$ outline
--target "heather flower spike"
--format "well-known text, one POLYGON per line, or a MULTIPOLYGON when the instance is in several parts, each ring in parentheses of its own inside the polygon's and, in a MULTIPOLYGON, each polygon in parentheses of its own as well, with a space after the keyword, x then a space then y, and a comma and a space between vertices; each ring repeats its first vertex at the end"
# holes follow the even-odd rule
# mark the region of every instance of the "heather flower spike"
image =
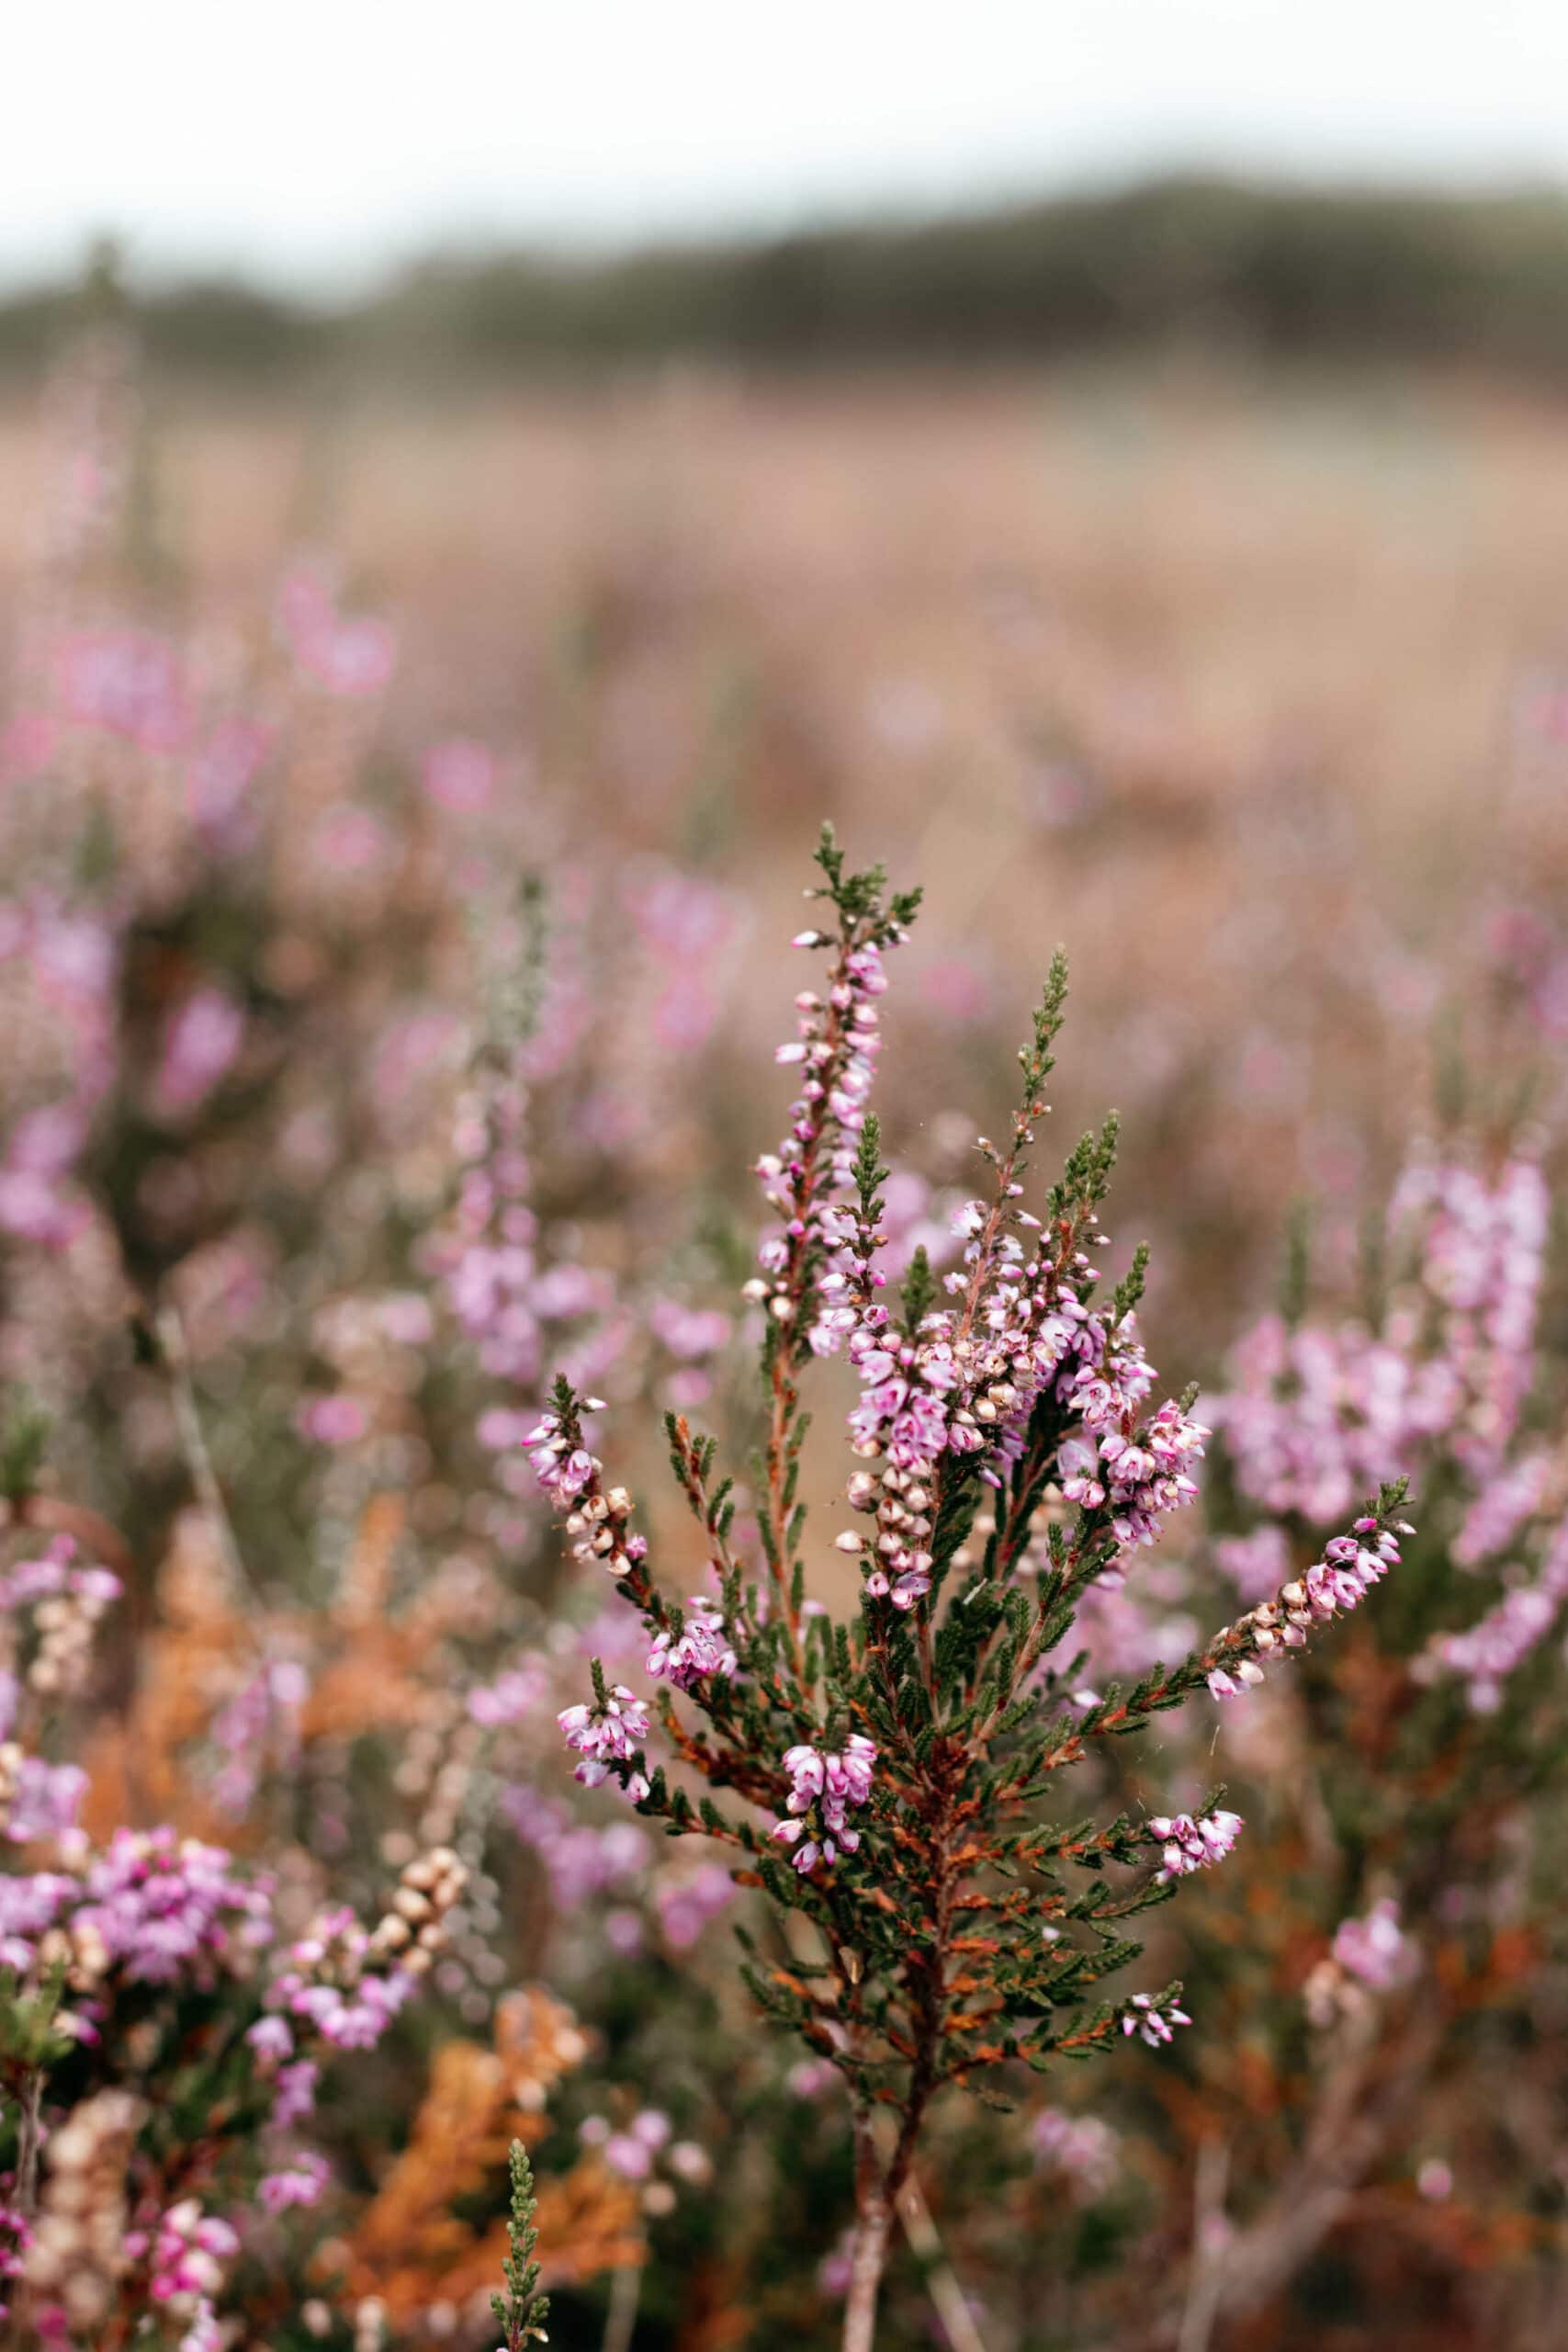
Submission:
POLYGON ((1192 1496, 1207 1435, 1189 1393, 1161 1400, 1136 1328, 1147 1250, 1106 1291, 1096 1261, 1118 1133, 1114 1114, 1070 1150, 1059 1179, 1024 1203, 1067 985, 1059 954, 1023 1049, 1020 1096, 1000 1140, 976 1139, 985 1181, 953 1218, 963 1261, 940 1291, 924 1255, 890 1266, 881 1131, 872 1103, 887 961, 913 921, 919 895, 890 896, 882 868, 854 873, 828 832, 818 851, 820 919, 794 942, 826 967, 796 999, 797 1032, 776 1054, 796 1086, 781 1141, 757 1163, 771 1222, 745 1294, 759 1312, 763 1439, 751 1469, 755 1549, 743 1542, 734 1478, 717 1474, 717 1443, 675 1414, 667 1420, 672 1472, 698 1529, 716 1589, 684 1608, 666 1598, 627 1494, 584 1440, 581 1403, 563 1381, 527 1447, 583 1566, 606 1569, 644 1623, 664 1760, 651 1760, 649 1704, 593 1668, 593 1697, 559 1718, 581 1781, 615 1778, 645 1815, 728 1849, 736 1876, 797 1917, 816 1956, 785 1968, 749 1945, 745 1976, 761 2007, 846 2081, 856 2142, 857 2226, 847 2281, 845 2352, 868 2352, 894 2218, 933 2099, 1136 2041, 1158 2051, 1189 2021, 1178 1987, 1115 1996, 1106 1983, 1139 1953, 1128 1923, 1231 1852, 1243 1825, 1213 1799, 1196 1813, 1074 1820, 1062 1811, 1059 1775, 1103 1757, 1104 1746, 1204 1690, 1228 1697, 1353 1606, 1397 1563, 1400 1486, 1387 1487, 1314 1566, 1178 1664, 1089 1690, 1068 1644, 1078 1605, 1100 1585, 1115 1588, 1192 1496), (849 1419, 848 1524, 829 1533, 820 1558, 854 1562, 860 1607, 838 1621, 816 1599, 800 1487, 804 1381, 815 1360, 842 1352, 861 1388, 849 1419))

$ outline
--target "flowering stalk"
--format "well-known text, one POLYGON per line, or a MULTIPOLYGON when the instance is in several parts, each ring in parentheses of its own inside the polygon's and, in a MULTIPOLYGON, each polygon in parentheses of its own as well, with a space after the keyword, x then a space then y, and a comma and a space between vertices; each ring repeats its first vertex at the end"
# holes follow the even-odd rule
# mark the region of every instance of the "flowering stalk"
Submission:
POLYGON ((923 1259, 910 1264, 897 1311, 886 1304, 880 1131, 866 1109, 882 947, 903 934, 914 899, 885 900, 882 870, 850 875, 829 836, 819 854, 840 931, 803 935, 836 956, 827 994, 801 999, 803 1084, 784 1145, 761 1168, 784 1230, 764 1244, 762 1361, 769 1417, 757 1493, 760 1560, 738 1545, 733 1485, 714 1476, 717 1448, 677 1416, 669 1422, 673 1472, 704 1538, 716 1590, 687 1612, 662 1596, 625 1489, 612 1486, 583 1438, 581 1404, 564 1382, 529 1446, 581 1559, 605 1566, 645 1622, 667 1763, 649 1759, 650 1708, 593 1665, 593 1699, 560 1717, 583 1780, 614 1779, 642 1813, 739 1849, 737 1875, 811 1931, 768 1956, 749 1941, 745 1977, 763 2009, 844 2076, 854 2130, 857 2225, 845 2316, 845 2352, 868 2352, 892 2231, 931 2103, 946 2086, 974 2089, 1135 2039, 1158 2049, 1187 2021, 1179 1989, 1104 1997, 1100 1987, 1141 1951, 1125 1924, 1231 1850, 1242 1824, 1212 1797, 1188 1814, 1066 1820, 1053 1810, 1056 1774, 1203 1690, 1226 1696, 1361 1597, 1399 1556, 1392 1520, 1404 1488, 1388 1487, 1311 1571, 1176 1665, 1086 1696, 1066 1644, 1078 1603, 1100 1577, 1120 1578, 1190 1496, 1205 1436, 1187 1395, 1147 1408, 1156 1376, 1135 1331, 1147 1252, 1102 1301, 1092 1255, 1116 1148, 1115 1120, 1077 1145, 1035 1216, 1021 1205, 1067 985, 1058 956, 1021 1060, 1022 1093, 1004 1147, 979 1139, 991 1190, 962 1213, 966 1258, 942 1307, 923 1259), (846 1623, 807 1596, 797 1476, 805 1433, 797 1377, 809 1359, 844 1347, 861 1378, 847 1499, 874 1530, 836 1540, 863 1570, 859 1611, 846 1623), (1044 1518, 1045 1555, 1030 1588, 1022 1579, 1033 1527, 1044 1518), (720 1810, 724 1792, 762 1815, 720 1810))
POLYGON ((756 1163, 767 1201, 784 1219, 783 1232, 765 1240, 759 1255, 765 1272, 748 1287, 768 1312, 762 1362, 768 1403, 759 1528, 776 1600, 788 1620, 793 1657, 798 1668, 804 1566, 795 1550, 799 1527, 794 1504, 803 1436, 796 1376, 812 1353, 824 1258, 839 1230, 839 1201, 847 1188, 881 1041, 875 1001, 886 988, 883 952, 905 940, 921 898, 919 890, 885 899, 886 876, 881 867, 849 873, 829 827, 824 827, 816 856, 825 883, 807 895, 829 900, 837 920, 835 930, 809 928, 795 935, 795 946, 833 955, 825 989, 797 994, 798 1036, 777 1049, 776 1060, 804 1072, 779 1148, 756 1163))

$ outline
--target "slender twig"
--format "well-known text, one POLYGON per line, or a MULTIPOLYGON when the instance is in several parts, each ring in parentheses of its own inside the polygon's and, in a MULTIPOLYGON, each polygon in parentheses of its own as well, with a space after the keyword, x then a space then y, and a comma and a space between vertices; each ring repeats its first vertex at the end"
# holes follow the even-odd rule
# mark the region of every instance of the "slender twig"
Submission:
POLYGON ((246 1594, 258 1604, 262 1600, 244 1561, 205 1437, 190 1371, 189 1354, 183 1326, 177 1311, 171 1306, 159 1311, 154 1324, 156 1339, 169 1378, 171 1396, 182 1451, 199 1503, 210 1524, 224 1568, 238 1594, 246 1594))
POLYGON ((1193 2245, 1187 2292, 1176 2352, 1207 2352, 1219 2308, 1222 2272, 1214 2243, 1214 2224, 1222 2220, 1229 2171, 1229 2145, 1218 2139, 1205 2139, 1199 2147, 1194 2180, 1193 2245))
POLYGON ((986 2352, 985 2345, 931 2214, 918 2181, 911 2173, 900 2193, 898 2210, 906 2235, 922 2267, 933 2308, 954 2352, 986 2352))
POLYGON ((20 2118, 15 2194, 17 2209, 25 2219, 30 2220, 36 2208, 39 2163, 43 2074, 41 2066, 29 2067, 20 2097, 20 2118))
POLYGON ((616 2268, 613 2275, 610 2299, 601 2352, 629 2352, 640 2299, 642 2270, 639 2265, 627 2265, 616 2268))

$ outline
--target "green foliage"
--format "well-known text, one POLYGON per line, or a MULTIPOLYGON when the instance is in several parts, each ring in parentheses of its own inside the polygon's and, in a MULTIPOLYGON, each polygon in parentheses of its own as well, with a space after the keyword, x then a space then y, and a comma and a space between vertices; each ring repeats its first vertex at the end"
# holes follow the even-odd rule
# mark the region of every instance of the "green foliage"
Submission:
POLYGON ((549 2311, 549 2300, 539 2292, 540 2266, 534 2256, 538 2236, 534 2222, 536 2203, 528 2155, 521 2141, 513 2141, 509 2157, 510 2188, 508 2230, 509 2252, 502 2268, 506 2292, 492 2295, 491 2307, 498 2325, 504 2329, 504 2352, 519 2352, 529 2341, 547 2341, 543 2324, 549 2311))
POLYGON ((131 317, 159 366, 245 378, 367 372, 491 374, 552 361, 581 370, 639 357, 705 352, 801 366, 877 359, 1069 356, 1214 343, 1225 355, 1322 361, 1473 357, 1493 367, 1561 375, 1568 347, 1556 292, 1568 263, 1568 206, 1555 190, 1487 194, 1291 186, 1180 175, 1126 187, 908 223, 865 221, 745 241, 654 246, 592 265, 526 251, 432 256, 356 303, 333 308, 288 300, 228 276, 135 289, 99 268, 92 293, 59 285, 13 294, 0 308, 0 366, 30 367, 86 313, 131 317))
POLYGON ((19 1385, 7 1392, 0 1422, 0 1497, 14 1506, 22 1503, 35 1489, 49 1442, 51 1423, 49 1414, 19 1385))

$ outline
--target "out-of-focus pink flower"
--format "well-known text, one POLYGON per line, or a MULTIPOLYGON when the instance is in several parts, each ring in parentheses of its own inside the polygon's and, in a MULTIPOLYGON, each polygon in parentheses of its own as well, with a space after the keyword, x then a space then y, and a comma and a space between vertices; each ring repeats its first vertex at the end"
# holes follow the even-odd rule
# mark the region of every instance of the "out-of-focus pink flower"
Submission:
POLYGON ((361 1399, 342 1393, 306 1400, 298 1410, 297 1424, 302 1435, 317 1442, 336 1447, 356 1442, 367 1434, 369 1425, 368 1408, 361 1399))
POLYGON ((161 1057, 153 1086, 153 1099, 160 1115, 172 1118, 184 1117, 198 1107, 233 1065, 244 1039, 245 1019, 242 1008, 224 991, 214 987, 197 990, 174 1012, 165 1029, 161 1057))
POLYGON ((495 786, 495 759, 487 746, 469 739, 457 738, 434 746, 425 756, 423 772, 423 786, 427 797, 455 813, 471 813, 488 805, 495 786))

